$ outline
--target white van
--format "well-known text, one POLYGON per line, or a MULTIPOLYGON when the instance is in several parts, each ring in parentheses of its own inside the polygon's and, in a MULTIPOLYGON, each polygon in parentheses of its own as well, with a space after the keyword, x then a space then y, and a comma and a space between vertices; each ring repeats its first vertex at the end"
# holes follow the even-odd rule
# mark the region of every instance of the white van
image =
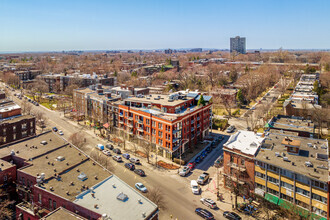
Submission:
POLYGON ((193 194, 199 194, 200 192, 200 187, 197 182, 196 180, 191 180, 191 187, 193 194))

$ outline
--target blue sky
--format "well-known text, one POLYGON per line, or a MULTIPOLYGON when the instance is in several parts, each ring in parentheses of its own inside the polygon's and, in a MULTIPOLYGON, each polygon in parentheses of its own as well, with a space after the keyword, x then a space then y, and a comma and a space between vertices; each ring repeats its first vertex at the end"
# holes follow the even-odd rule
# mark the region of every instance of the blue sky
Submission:
POLYGON ((276 49, 282 47, 286 49, 321 49, 330 48, 330 0, 238 0, 234 1, 228 0, 89 0, 0 0, 0 52, 8 51, 90 50, 113 49, 144 49, 201 47, 206 48, 229 48, 229 38, 238 35, 247 37, 247 48, 256 49, 262 48, 269 49, 276 49))

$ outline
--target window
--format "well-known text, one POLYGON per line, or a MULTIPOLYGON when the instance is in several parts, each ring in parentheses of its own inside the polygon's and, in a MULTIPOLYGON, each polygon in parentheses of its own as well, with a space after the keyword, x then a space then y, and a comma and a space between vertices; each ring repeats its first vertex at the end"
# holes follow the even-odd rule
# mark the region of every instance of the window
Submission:
POLYGON ((285 176, 289 178, 294 179, 294 173, 290 171, 283 169, 281 169, 281 175, 285 176))
POLYGON ((309 196, 310 194, 310 192, 306 190, 302 189, 298 187, 296 187, 296 192, 300 194, 305 196, 309 196))
POLYGON ((51 211, 52 209, 52 201, 53 200, 49 199, 49 207, 51 211))
POLYGON ((16 134, 13 134, 13 140, 16 140, 16 134))
POLYGON ((243 159, 241 159, 241 165, 245 165, 245 160, 243 159))
POLYGON ((296 180, 307 185, 310 185, 310 179, 307 177, 303 175, 297 174, 296 175, 296 180))
POLYGON ((156 134, 156 129, 153 129, 152 127, 152 134, 156 135, 154 134, 156 134))
POLYGON ((267 192, 268 192, 274 195, 279 196, 279 192, 275 190, 271 189, 267 187, 267 192))
POLYGON ((22 137, 26 137, 27 135, 27 131, 23 131, 22 133, 22 137))
POLYGON ((24 123, 21 125, 22 129, 26 129, 27 125, 28 124, 24 123))
POLYGON ((296 199, 296 204, 304 208, 309 209, 309 205, 301 201, 297 200, 296 199))
POLYGON ((155 127, 156 127, 156 122, 154 121, 152 121, 152 126, 155 127))
POLYGON ((53 209, 56 209, 57 203, 56 205, 56 201, 53 201, 53 209))
POLYGON ((230 162, 234 162, 234 157, 232 156, 230 156, 230 162))
POLYGON ((267 180, 272 183, 277 184, 279 183, 279 180, 269 176, 267 176, 267 180))
POLYGON ((288 195, 281 193, 281 198, 286 200, 292 203, 293 202, 293 198, 288 195))
POLYGON ((265 168, 265 164, 263 162, 257 161, 256 160, 256 165, 261 167, 264 168, 265 168))
POLYGON ((312 198, 319 201, 324 203, 327 204, 327 198, 321 196, 316 194, 312 193, 312 198))
POLYGON ((13 132, 16 132, 16 126, 13 126, 13 132))
POLYGON ((279 168, 275 167, 276 166, 270 165, 268 163, 268 169, 271 171, 278 173, 279 172, 279 168))
POLYGON ((22 179, 22 184, 25 185, 25 180, 23 176, 22 179))
POLYGON ((163 145, 163 142, 160 138, 159 141, 159 145, 163 145))
POLYGON ((158 135, 161 139, 162 137, 163 133, 160 131, 159 130, 158 135))
POLYGON ((255 177, 256 176, 260 178, 265 179, 266 175, 256 171, 255 173, 255 177))
POLYGON ((281 183, 281 187, 283 187, 287 189, 293 190, 293 185, 290 184, 282 181, 281 183))
POLYGON ((266 187, 265 186, 258 183, 255 183, 255 187, 260 189, 265 190, 266 187))
POLYGON ((33 134, 34 133, 34 129, 33 128, 30 130, 30 134, 33 134))
POLYGON ((6 135, 6 128, 3 129, 3 134, 6 135))
POLYGON ((324 190, 327 190, 328 186, 327 184, 319 181, 313 180, 312 181, 312 185, 316 187, 320 188, 324 190))
POLYGON ((160 129, 164 128, 163 127, 161 123, 158 123, 158 128, 160 129))
POLYGON ((322 210, 318 208, 313 206, 312 209, 312 211, 318 215, 320 215, 326 217, 327 217, 327 212, 322 210))
POLYGON ((6 182, 8 178, 7 179, 7 175, 3 175, 5 176, 3 178, 4 182, 6 182))
POLYGON ((42 201, 42 195, 40 194, 38 194, 38 201, 41 205, 42 201))
POLYGON ((146 119, 146 124, 149 125, 150 124, 150 120, 148 119, 146 119))

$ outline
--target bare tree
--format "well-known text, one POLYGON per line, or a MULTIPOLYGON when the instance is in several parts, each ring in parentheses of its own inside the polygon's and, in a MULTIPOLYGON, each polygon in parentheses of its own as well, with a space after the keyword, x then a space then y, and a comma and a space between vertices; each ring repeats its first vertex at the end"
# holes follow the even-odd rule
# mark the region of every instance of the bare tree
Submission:
POLYGON ((145 155, 147 159, 147 163, 151 162, 150 161, 151 152, 152 148, 151 147, 151 143, 147 142, 144 142, 142 145, 143 152, 145 155))
POLYGON ((35 110, 34 112, 33 110, 33 115, 35 116, 37 125, 41 127, 42 128, 42 132, 43 130, 46 126, 48 118, 46 117, 44 113, 39 110, 35 110))
POLYGON ((157 205, 159 209, 166 210, 166 203, 163 192, 162 191, 159 187, 155 187, 150 189, 146 196, 147 196, 148 200, 149 199, 157 205))
POLYGON ((69 140, 71 143, 80 149, 83 149, 85 144, 86 144, 84 136, 82 133, 83 132, 77 132, 70 135, 69 140))
POLYGON ((24 99, 21 104, 22 113, 28 115, 30 114, 32 109, 32 105, 25 99, 24 99))

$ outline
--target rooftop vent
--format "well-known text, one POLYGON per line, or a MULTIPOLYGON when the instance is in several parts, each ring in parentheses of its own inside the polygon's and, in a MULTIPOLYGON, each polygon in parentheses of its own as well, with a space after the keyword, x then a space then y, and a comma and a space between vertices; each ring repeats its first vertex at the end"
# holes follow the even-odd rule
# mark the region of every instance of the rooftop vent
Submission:
POLYGON ((78 175, 78 179, 82 181, 85 181, 87 179, 87 175, 82 172, 82 173, 78 175))
POLYGON ((168 99, 168 102, 173 102, 175 100, 172 99, 168 99))
POLYGON ((310 161, 306 161, 308 162, 305 162, 305 165, 308 167, 313 167, 313 165, 310 161))
POLYGON ((128 198, 128 196, 122 192, 117 196, 117 199, 121 201, 126 201, 128 198))
POLYGON ((275 152, 275 156, 277 157, 281 157, 280 153, 279 152, 275 152))
POLYGON ((63 156, 58 156, 57 159, 57 161, 61 161, 65 160, 65 157, 63 156))
POLYGON ((47 143, 47 141, 41 141, 42 146, 43 145, 46 145, 47 143))
POLYGON ((289 161, 288 157, 283 157, 283 161, 289 162, 289 161))

